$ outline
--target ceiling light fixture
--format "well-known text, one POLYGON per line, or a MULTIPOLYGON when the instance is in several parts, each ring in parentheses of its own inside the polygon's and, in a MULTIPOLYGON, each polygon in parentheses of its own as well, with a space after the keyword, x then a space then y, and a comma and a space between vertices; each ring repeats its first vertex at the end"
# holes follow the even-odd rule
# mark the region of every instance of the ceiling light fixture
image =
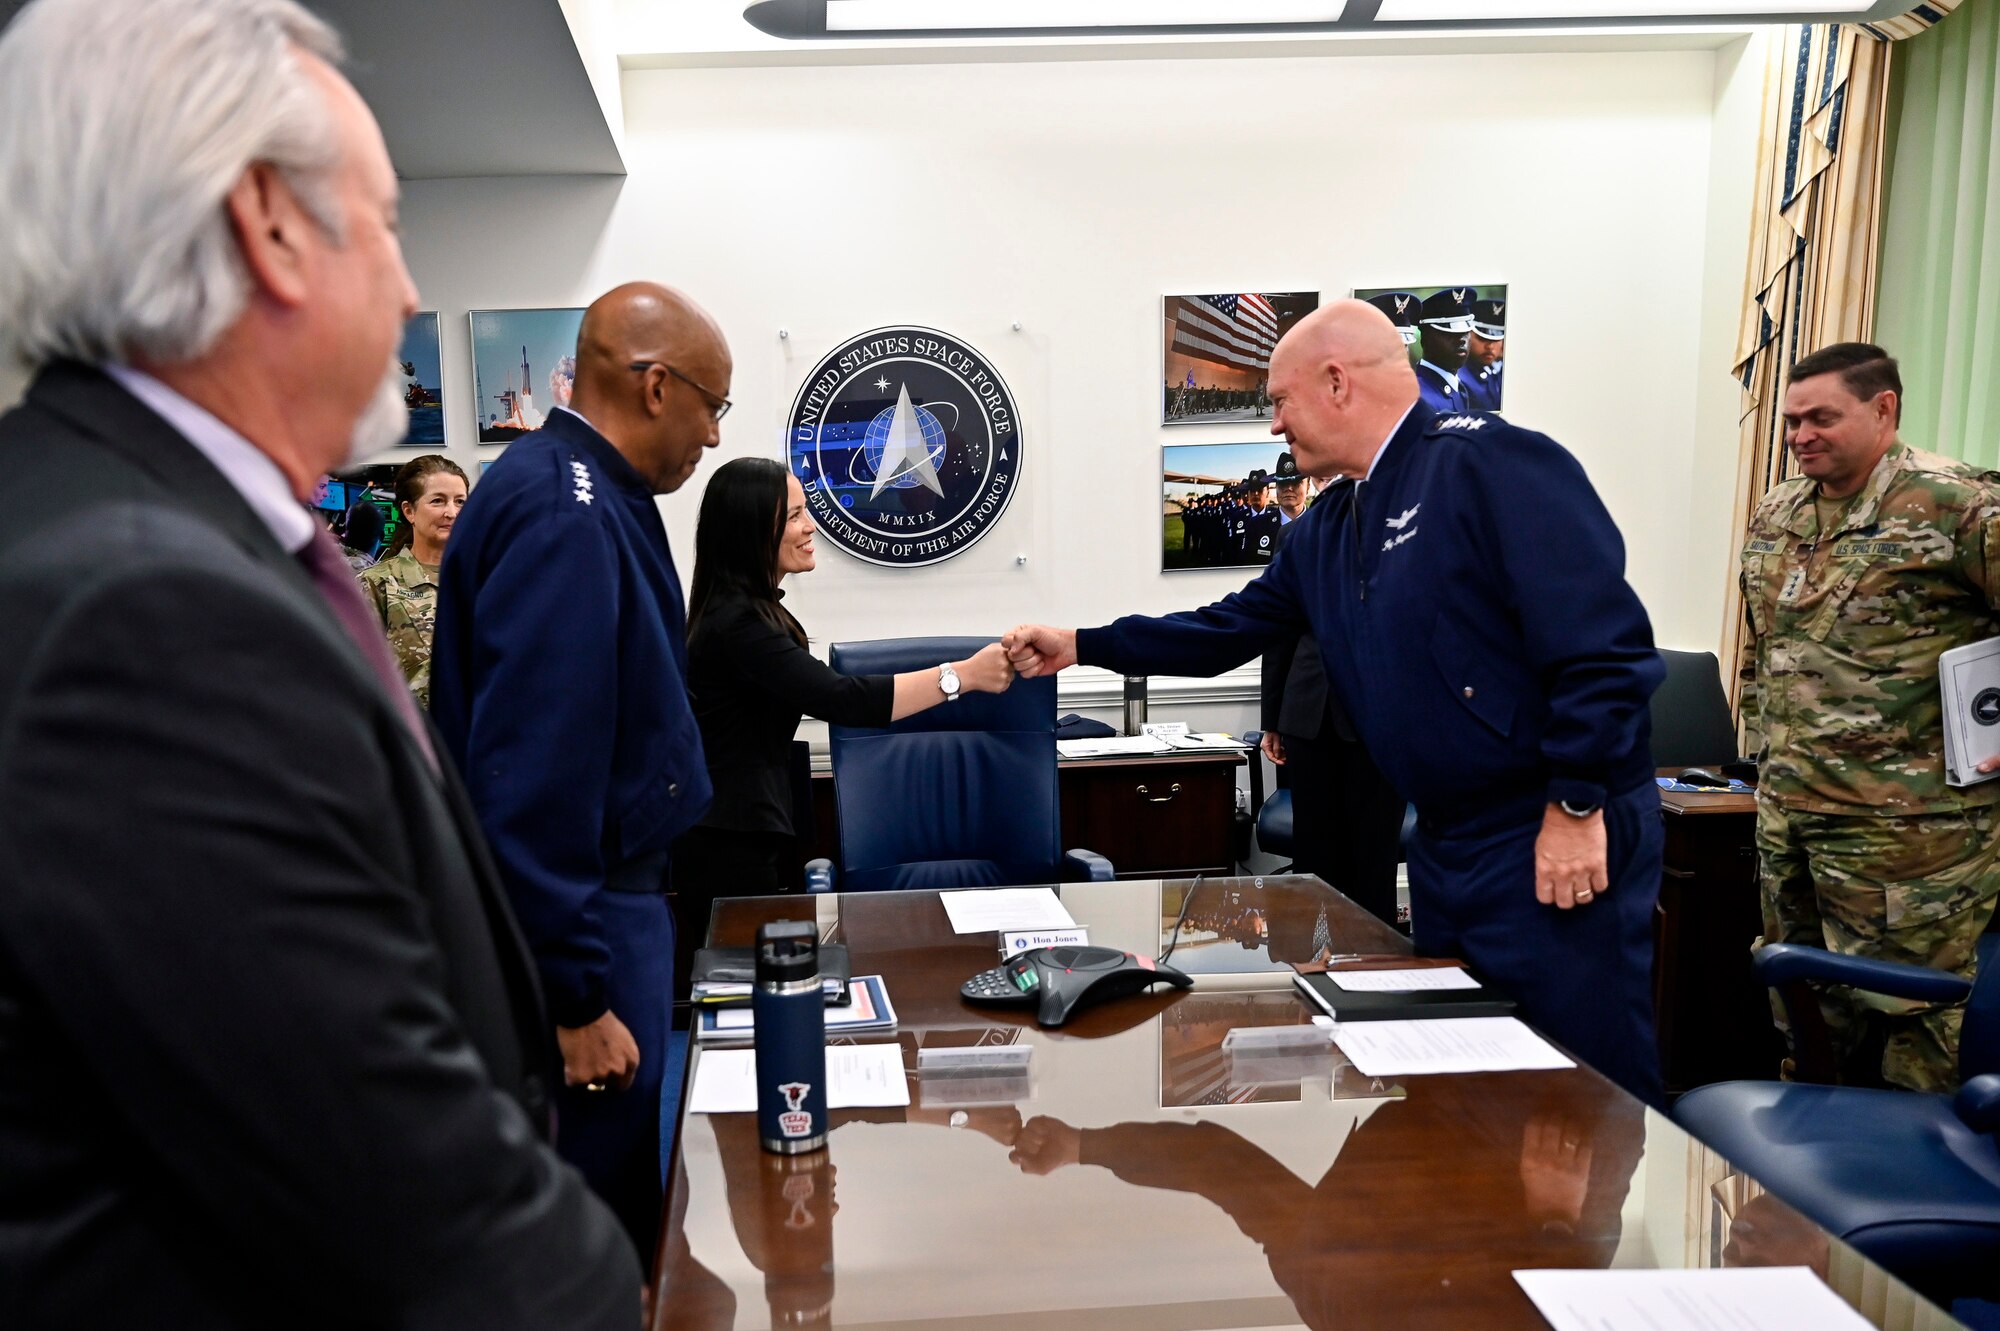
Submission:
POLYGON ((1323 23, 1336 22, 1345 10, 1346 0, 826 0, 825 30, 830 34, 857 32, 1050 29, 1127 28, 1323 23))
POLYGON ((1692 17, 1735 17, 1753 11, 1766 15, 1852 13, 1874 8, 1877 0, 1382 0, 1375 17, 1377 22, 1489 22, 1513 20, 1576 19, 1646 19, 1692 17))

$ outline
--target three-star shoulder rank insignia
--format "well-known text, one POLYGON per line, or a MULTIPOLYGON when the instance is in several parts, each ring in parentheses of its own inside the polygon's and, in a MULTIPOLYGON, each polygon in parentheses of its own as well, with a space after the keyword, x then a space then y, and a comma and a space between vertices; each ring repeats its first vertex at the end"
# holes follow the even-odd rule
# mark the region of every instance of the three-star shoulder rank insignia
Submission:
POLYGON ((1455 415, 1437 421, 1437 428, 1449 429, 1479 430, 1488 422, 1481 416, 1455 415))
POLYGON ((593 478, 588 468, 580 461, 572 459, 570 465, 574 486, 573 495, 576 502, 587 505, 593 503, 593 478))

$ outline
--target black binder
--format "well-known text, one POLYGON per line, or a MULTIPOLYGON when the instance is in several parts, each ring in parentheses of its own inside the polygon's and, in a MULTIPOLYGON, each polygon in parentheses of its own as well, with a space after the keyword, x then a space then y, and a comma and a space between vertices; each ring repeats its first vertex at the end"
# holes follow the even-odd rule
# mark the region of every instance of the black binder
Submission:
POLYGON ((1400 991, 1351 991, 1339 987, 1327 973, 1297 974, 1293 980, 1305 997, 1337 1021, 1400 1020, 1440 1017, 1494 1017, 1515 1015, 1516 1004, 1490 988, 1400 991))

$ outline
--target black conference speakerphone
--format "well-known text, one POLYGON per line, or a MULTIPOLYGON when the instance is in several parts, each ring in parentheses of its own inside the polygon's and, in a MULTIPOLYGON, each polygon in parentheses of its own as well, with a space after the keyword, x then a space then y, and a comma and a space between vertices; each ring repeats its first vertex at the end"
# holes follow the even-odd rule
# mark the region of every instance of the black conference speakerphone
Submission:
POLYGON ((1082 1006, 1133 993, 1162 982, 1186 989, 1194 983, 1185 973, 1147 958, 1105 947, 1064 946, 1033 949, 968 979, 961 988, 962 997, 972 1001, 1019 1006, 1035 1005, 1039 1024, 1058 1027, 1082 1006))

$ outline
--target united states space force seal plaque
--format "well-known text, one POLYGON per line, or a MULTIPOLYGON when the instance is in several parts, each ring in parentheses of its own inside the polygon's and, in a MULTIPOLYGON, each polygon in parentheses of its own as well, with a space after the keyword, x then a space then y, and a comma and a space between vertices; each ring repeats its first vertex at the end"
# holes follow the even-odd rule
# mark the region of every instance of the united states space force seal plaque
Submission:
POLYGON ((834 349, 815 366, 799 389, 788 416, 787 456, 820 533, 853 556, 885 566, 918 566, 940 562, 968 548, 996 524, 1016 489, 1021 466, 1019 413, 1010 390, 987 358, 958 338, 929 328, 896 325, 859 334, 834 349))

